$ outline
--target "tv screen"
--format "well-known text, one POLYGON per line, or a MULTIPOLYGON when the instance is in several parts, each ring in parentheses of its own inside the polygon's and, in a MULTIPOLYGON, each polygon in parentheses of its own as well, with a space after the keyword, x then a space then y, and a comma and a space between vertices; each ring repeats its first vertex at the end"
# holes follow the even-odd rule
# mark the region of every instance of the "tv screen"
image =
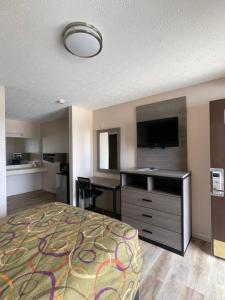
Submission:
POLYGON ((174 117, 172 118, 160 119, 156 120, 140 122, 137 123, 137 146, 140 147, 174 147, 179 146, 179 136, 178 121, 178 117, 174 117))

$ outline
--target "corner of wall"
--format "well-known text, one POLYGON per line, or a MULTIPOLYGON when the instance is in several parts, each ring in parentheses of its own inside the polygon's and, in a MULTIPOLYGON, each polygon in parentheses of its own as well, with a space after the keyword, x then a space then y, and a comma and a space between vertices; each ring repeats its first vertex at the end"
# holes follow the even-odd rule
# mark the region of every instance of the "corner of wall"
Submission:
POLYGON ((0 190, 0 204, 1 202, 0 209, 0 217, 2 217, 6 216, 7 212, 7 208, 6 189, 6 165, 5 140, 5 91, 4 87, 0 85, 0 155, 0 183, 1 181, 0 190))
POLYGON ((69 109, 69 151, 70 173, 70 203, 75 206, 76 204, 76 192, 75 181, 77 176, 90 177, 93 175, 93 114, 91 110, 86 109, 75 106, 71 106, 69 109))

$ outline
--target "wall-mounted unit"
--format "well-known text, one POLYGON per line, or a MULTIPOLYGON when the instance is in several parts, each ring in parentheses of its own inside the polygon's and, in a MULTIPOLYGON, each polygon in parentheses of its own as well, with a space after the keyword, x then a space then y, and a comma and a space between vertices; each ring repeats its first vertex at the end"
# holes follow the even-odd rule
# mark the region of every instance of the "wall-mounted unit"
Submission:
POLYGON ((173 99, 140 106, 136 108, 137 134, 137 167, 139 168, 154 167, 159 169, 172 170, 187 170, 187 124, 186 101, 186 97, 182 97, 173 99))
POLYGON ((25 138, 39 138, 40 136, 40 127, 39 123, 30 122, 26 121, 14 120, 6 119, 6 137, 25 138))
POLYGON ((140 147, 147 147, 151 148, 155 147, 159 147, 163 148, 168 147, 175 147, 179 146, 179 121, 178 117, 171 117, 173 118, 168 118, 152 120, 148 121, 137 122, 137 146, 140 147))

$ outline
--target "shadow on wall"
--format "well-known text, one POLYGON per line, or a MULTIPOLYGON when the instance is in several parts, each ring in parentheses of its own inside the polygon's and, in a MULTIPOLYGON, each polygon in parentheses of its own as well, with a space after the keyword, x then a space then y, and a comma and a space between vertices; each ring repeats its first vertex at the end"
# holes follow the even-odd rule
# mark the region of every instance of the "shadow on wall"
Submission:
POLYGON ((192 173, 192 221, 193 227, 192 231, 197 237, 209 238, 209 233, 211 236, 211 213, 210 190, 210 176, 209 172, 210 164, 210 135, 209 112, 209 102, 201 105, 187 107, 188 150, 188 168, 192 173), (205 236, 200 235, 198 236, 199 232, 205 233, 205 236), (202 220, 207 220, 207 222, 202 222, 202 220))

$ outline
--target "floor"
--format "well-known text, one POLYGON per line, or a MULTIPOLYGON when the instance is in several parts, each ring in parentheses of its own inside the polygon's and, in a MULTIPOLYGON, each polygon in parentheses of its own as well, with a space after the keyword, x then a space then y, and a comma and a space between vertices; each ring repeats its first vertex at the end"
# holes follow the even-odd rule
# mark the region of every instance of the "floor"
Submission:
POLYGON ((153 299, 162 300, 173 300, 177 299, 184 300, 192 300, 207 299, 214 300, 225 299, 225 261, 211 256, 210 251, 210 243, 202 241, 193 238, 184 257, 175 254, 148 243, 141 241, 141 246, 143 253, 144 261, 143 265, 144 265, 141 278, 140 300, 149 300, 153 299))
MULTIPOLYGON (((175 254, 146 242, 140 241, 143 254, 143 268, 141 276, 140 296, 140 300, 151 300, 155 299, 160 300, 197 300, 201 299, 220 300, 225 300, 225 261, 211 256, 210 251, 210 243, 194 239, 193 238, 184 257, 175 254)), ((8 197, 8 213, 10 214, 38 205, 55 201, 55 195, 42 191, 37 191, 16 196, 8 197)))
POLYGON ((55 194, 49 193, 45 191, 39 190, 40 191, 36 191, 17 195, 13 196, 9 196, 7 199, 7 210, 8 214, 13 214, 26 209, 31 208, 38 205, 46 204, 50 202, 54 202, 55 200, 55 194))

